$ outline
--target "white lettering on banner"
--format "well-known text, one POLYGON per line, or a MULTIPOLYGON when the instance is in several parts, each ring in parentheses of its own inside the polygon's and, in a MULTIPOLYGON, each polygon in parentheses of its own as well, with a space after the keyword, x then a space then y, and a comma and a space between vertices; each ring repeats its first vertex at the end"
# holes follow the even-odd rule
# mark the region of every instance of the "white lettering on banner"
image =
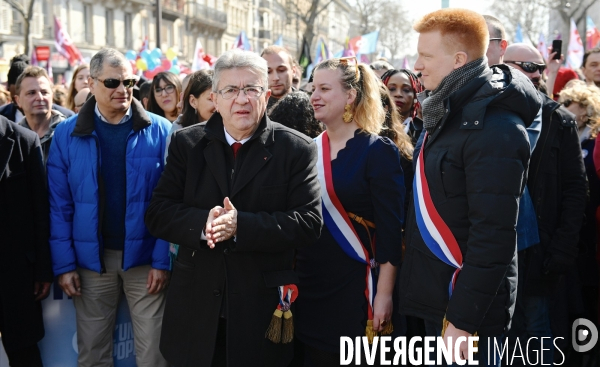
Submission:
POLYGON ((124 322, 126 323, 117 324, 115 327, 115 336, 113 353, 113 357, 117 360, 122 360, 130 357, 132 354, 135 355, 134 341, 134 337, 133 330, 131 322, 124 322))

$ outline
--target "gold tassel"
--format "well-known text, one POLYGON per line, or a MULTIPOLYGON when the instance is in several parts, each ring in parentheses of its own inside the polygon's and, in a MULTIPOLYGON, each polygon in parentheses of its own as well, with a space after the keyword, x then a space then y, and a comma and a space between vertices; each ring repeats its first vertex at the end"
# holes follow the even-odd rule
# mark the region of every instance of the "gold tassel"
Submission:
MULTIPOLYGON (((443 339, 446 330, 447 329, 449 322, 446 318, 446 316, 444 316, 441 335, 443 339)), ((473 344, 474 348, 478 348, 478 341, 474 341, 473 344)), ((474 336, 478 336, 478 333, 476 332, 472 335, 474 336)))
POLYGON ((285 344, 289 343, 293 341, 294 334, 294 330, 293 317, 292 313, 289 309, 283 313, 283 329, 281 337, 281 343, 285 344))
POLYGON ((283 313, 280 309, 276 309, 273 314, 270 324, 266 332, 265 337, 271 341, 277 344, 281 342, 282 332, 282 317, 283 313))
POLYGON ((367 336, 369 344, 372 344, 373 342, 374 337, 377 336, 377 332, 373 329, 373 320, 368 320, 367 323, 365 334, 367 336))
POLYGON ((381 335, 391 335, 394 330, 393 325, 391 321, 387 322, 389 323, 386 323, 381 332, 381 335))

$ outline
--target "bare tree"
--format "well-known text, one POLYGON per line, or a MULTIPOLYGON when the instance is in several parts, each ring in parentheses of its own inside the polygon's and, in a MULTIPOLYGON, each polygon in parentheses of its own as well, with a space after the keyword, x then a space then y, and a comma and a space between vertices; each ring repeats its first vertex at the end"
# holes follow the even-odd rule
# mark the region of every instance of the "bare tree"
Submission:
MULTIPOLYGON (((539 33, 546 33, 547 29, 547 20, 543 13, 550 12, 550 18, 557 13, 561 20, 557 30, 561 35, 565 45, 568 45, 570 34, 570 19, 573 18, 576 24, 581 25, 585 22, 585 17, 587 10, 598 0, 495 0, 491 8, 492 12, 500 18, 504 23, 505 27, 509 33, 514 33, 518 24, 520 24, 524 33, 528 36, 535 47, 539 33)), ((585 27, 579 27, 580 35, 584 35, 585 27)))
POLYGON ((26 8, 17 0, 3 0, 7 3, 23 17, 24 25, 24 53, 30 56, 32 42, 30 29, 34 11, 33 11, 35 0, 29 0, 28 4, 26 4, 27 8, 26 8))
POLYGON ((384 14, 384 10, 391 4, 391 0, 356 0, 356 7, 360 22, 360 30, 361 34, 366 34, 375 30, 378 29, 381 24, 380 20, 384 14))
MULTIPOLYGON (((304 23, 305 27, 304 37, 308 45, 312 50, 313 40, 316 34, 315 29, 316 23, 318 16, 335 0, 311 0, 310 7, 307 9, 301 9, 297 1, 293 4, 300 20, 304 23)), ((298 50, 299 53, 302 50, 298 50)))

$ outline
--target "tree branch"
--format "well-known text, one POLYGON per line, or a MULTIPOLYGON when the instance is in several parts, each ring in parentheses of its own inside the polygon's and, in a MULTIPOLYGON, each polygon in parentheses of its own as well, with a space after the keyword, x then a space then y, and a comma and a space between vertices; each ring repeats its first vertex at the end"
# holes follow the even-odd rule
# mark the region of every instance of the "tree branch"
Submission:
MULTIPOLYGON (((25 10, 22 5, 14 0, 3 0, 7 3, 14 9, 21 14, 23 18, 27 18, 27 13, 26 15, 25 10)), ((32 4, 34 0, 31 0, 31 2, 32 4)))

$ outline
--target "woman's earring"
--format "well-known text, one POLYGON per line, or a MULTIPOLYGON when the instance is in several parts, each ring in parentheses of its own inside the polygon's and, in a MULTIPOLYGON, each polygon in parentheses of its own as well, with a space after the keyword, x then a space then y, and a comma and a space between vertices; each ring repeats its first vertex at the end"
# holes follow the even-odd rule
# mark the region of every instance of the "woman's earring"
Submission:
POLYGON ((351 111, 352 107, 348 103, 345 107, 345 111, 342 117, 343 121, 346 123, 350 123, 353 119, 353 114, 351 111))

